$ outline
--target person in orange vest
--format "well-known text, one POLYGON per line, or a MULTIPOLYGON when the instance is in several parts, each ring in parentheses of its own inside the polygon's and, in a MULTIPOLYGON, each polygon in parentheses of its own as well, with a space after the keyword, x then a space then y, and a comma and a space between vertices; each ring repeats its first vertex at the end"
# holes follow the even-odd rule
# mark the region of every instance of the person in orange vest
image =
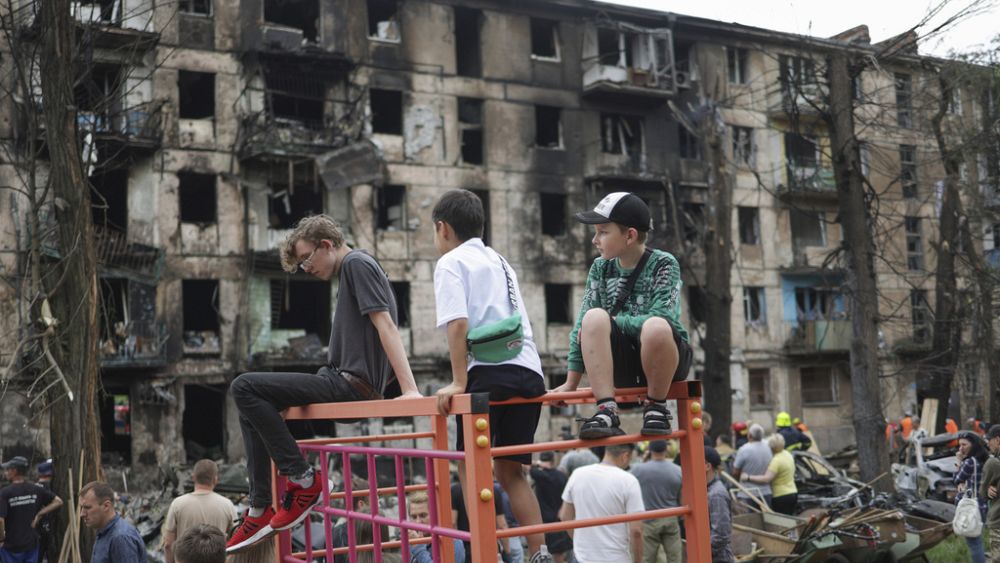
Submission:
POLYGON ((793 421, 793 426, 801 432, 804 433, 808 432, 809 430, 806 424, 798 417, 794 417, 792 423, 793 421))
POLYGON ((983 428, 983 423, 979 420, 973 417, 969 417, 966 422, 967 429, 974 432, 981 437, 985 437, 985 431, 983 428))
POLYGON ((904 442, 908 441, 913 428, 913 420, 911 411, 906 411, 903 418, 900 421, 901 436, 904 442))
MULTIPOLYGON (((954 419, 950 418, 946 418, 945 425, 945 432, 949 434, 957 434, 959 430, 958 426, 954 419)), ((948 444, 949 447, 958 447, 958 440, 957 438, 948 444)))

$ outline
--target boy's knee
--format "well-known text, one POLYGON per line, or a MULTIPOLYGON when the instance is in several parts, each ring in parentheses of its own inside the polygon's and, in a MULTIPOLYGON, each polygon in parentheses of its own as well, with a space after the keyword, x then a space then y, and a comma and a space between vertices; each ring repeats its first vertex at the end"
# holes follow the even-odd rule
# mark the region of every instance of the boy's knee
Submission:
POLYGON ((497 478, 503 488, 507 489, 511 483, 525 479, 521 464, 516 462, 504 460, 497 460, 494 467, 497 478))
POLYGON ((668 343, 673 344, 673 330, 669 322, 665 319, 661 317, 651 317, 643 323, 640 334, 640 340, 644 348, 648 345, 662 346, 668 343))
POLYGON ((601 308, 592 308, 585 313, 581 322, 581 329, 589 331, 594 330, 605 330, 610 331, 611 325, 611 318, 607 311, 601 308))
POLYGON ((248 374, 241 374, 232 381, 229 388, 230 394, 233 396, 234 400, 239 400, 239 398, 244 397, 250 393, 252 386, 247 377, 248 374))

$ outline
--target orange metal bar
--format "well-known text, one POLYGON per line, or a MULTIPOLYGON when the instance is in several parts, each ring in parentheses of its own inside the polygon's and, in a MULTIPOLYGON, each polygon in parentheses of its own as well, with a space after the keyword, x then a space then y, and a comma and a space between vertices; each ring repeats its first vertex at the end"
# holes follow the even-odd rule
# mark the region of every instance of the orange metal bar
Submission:
POLYGON ((411 433, 386 434, 367 436, 356 436, 337 438, 319 438, 298 440, 298 444, 321 445, 326 445, 347 444, 367 442, 375 442, 396 441, 427 438, 434 438, 434 432, 413 432, 411 433))
MULTIPOLYGON (((436 485, 437 522, 440 526, 451 528, 455 526, 452 516, 452 502, 449 461, 442 459, 434 459, 432 463, 434 470, 434 481, 436 485)), ((447 417, 435 415, 432 419, 434 438, 432 447, 437 450, 449 450, 447 417)), ((431 554, 443 563, 465 563, 454 561, 454 548, 453 541, 459 541, 449 538, 441 538, 439 542, 439 554, 431 554)))
POLYGON ((568 522, 557 522, 505 529, 497 532, 497 538, 515 537, 573 529, 635 521, 669 517, 674 516, 687 516, 692 511, 686 506, 682 506, 643 512, 575 520, 568 522))
MULTIPOLYGON (((397 493, 397 487, 383 487, 377 489, 376 492, 379 496, 390 496, 397 493)), ((407 485, 404 489, 406 493, 418 491, 423 491, 427 489, 427 484, 417 484, 415 485, 407 485)), ((343 499, 347 496, 345 492, 330 492, 330 499, 333 500, 343 499)))
MULTIPOLYGON (((604 446, 629 443, 635 443, 651 439, 650 437, 639 434, 630 434, 595 440, 568 440, 510 446, 495 447, 491 449, 491 454, 494 458, 499 457, 533 453, 553 450, 560 451, 584 447, 604 446)), ((686 431, 680 430, 667 435, 656 436, 657 439, 680 439, 687 435, 686 431)))
POLYGON ((470 545, 473 563, 495 562, 497 554, 497 536, 494 499, 492 458, 490 454, 490 433, 488 409, 488 394, 482 393, 473 396, 478 404, 471 410, 479 410, 479 414, 463 414, 460 418, 460 422, 463 426, 465 461, 465 479, 463 485, 463 492, 472 540, 470 545))
POLYGON ((687 435, 680 442, 680 449, 682 476, 682 488, 681 497, 692 512, 684 521, 687 546, 687 560, 693 562, 710 562, 712 558, 710 543, 710 531, 704 446, 703 423, 701 417, 702 410, 700 401, 688 399, 677 399, 677 413, 678 425, 681 430, 687 430, 687 435))

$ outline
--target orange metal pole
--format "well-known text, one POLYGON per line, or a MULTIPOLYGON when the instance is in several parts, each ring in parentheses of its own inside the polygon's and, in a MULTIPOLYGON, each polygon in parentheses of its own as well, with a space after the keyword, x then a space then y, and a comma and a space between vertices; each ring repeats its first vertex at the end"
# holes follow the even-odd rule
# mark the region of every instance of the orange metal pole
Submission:
POLYGON ((664 518, 674 516, 687 516, 691 512, 689 507, 685 506, 675 507, 636 513, 580 519, 567 522, 557 522, 512 528, 498 531, 497 538, 517 537, 534 534, 547 533, 587 527, 599 526, 641 520, 664 518))
MULTIPOLYGON (((452 518, 452 504, 450 474, 450 466, 448 460, 442 459, 433 459, 433 463, 435 475, 438 526, 451 528, 455 525, 452 518)), ((441 451, 450 449, 448 438, 447 417, 435 414, 432 419, 434 437, 433 449, 441 451)), ((449 538, 440 538, 440 562, 445 563, 465 563, 454 561, 454 548, 453 541, 460 541, 449 538)), ((410 554, 403 554, 408 558, 410 554)))
POLYGON ((471 538, 472 563, 497 563, 497 535, 494 502, 492 460, 490 449, 489 406, 487 393, 473 394, 472 413, 462 415, 460 422, 463 426, 464 438, 465 466, 464 498, 468 515, 471 538))
MULTIPOLYGON (((709 517, 703 434, 701 414, 702 410, 700 400, 685 398, 677 400, 677 413, 678 425, 681 430, 687 430, 687 435, 681 439, 682 498, 691 511, 684 520, 687 546, 687 561, 694 563, 710 563, 712 559, 711 550, 709 517)), ((695 397, 700 396, 700 384, 696 393, 690 393, 695 397)))

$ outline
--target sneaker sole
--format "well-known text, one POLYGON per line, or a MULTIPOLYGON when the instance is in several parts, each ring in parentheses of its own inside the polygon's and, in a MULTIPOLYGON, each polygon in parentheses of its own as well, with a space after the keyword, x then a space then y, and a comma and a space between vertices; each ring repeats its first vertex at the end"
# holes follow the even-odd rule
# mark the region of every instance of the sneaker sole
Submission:
POLYGON ((671 430, 669 428, 665 429, 651 429, 643 428, 640 432, 641 435, 666 435, 671 433, 671 430))
POLYGON ((603 428, 593 428, 581 430, 579 436, 580 439, 589 440, 598 439, 623 435, 626 433, 619 427, 605 427, 603 428))
POLYGON ((311 511, 311 508, 316 505, 319 501, 319 496, 317 496, 316 500, 303 510, 302 514, 301 514, 293 521, 286 525, 282 526, 273 526, 274 531, 283 531, 291 528, 297 525, 306 519, 311 511))
POLYGON ((228 554, 234 554, 248 549, 274 535, 277 531, 269 525, 265 525, 256 533, 247 539, 231 547, 227 547, 226 552, 228 554))

